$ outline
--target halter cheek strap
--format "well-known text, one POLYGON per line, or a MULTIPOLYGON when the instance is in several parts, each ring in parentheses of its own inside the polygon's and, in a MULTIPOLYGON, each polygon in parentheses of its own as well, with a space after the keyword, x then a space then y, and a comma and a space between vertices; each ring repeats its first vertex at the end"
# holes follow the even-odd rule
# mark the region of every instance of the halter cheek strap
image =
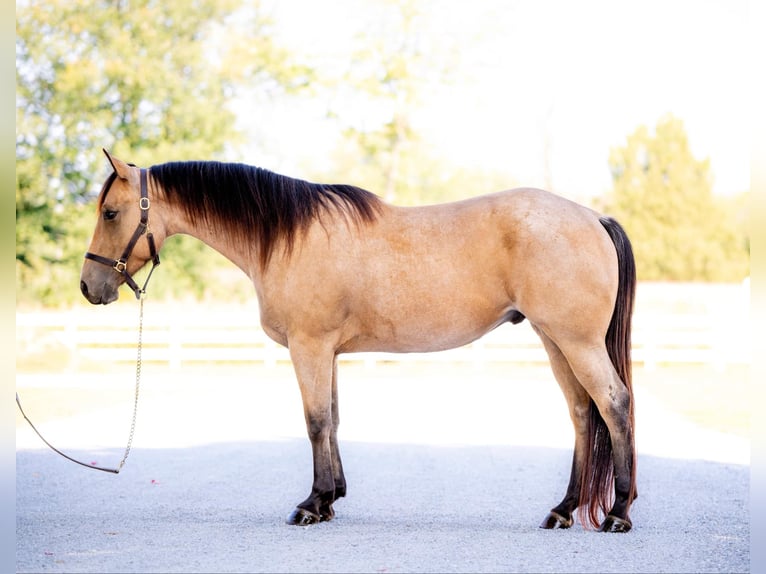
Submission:
POLYGON ((155 268, 160 262, 153 235, 148 229, 148 214, 150 206, 150 201, 148 197, 147 169, 140 168, 140 197, 139 201, 140 213, 140 221, 129 242, 119 259, 110 259, 87 251, 83 257, 111 267, 125 278, 125 282, 133 291, 138 299, 145 293, 147 285, 155 268), (139 238, 146 233, 152 261, 152 267, 144 283, 143 287, 139 287, 127 270, 127 262, 139 238))

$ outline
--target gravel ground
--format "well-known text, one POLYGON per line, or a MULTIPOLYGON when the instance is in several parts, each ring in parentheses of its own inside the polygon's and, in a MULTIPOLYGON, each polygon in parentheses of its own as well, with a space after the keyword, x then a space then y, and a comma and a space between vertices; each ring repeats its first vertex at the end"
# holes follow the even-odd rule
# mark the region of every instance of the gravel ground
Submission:
MULTIPOLYGON (((144 377, 134 450, 119 476, 86 470, 53 454, 17 420, 16 489, 16 560, 18 572, 744 572, 750 570, 749 509, 749 442, 743 439, 706 431, 682 420, 636 389, 640 496, 632 510, 634 529, 626 535, 604 535, 575 526, 567 531, 544 531, 536 528, 549 508, 560 500, 568 478, 572 432, 556 383, 510 384, 488 373, 468 385, 458 377, 407 378, 372 375, 341 385, 341 445, 349 487, 348 496, 336 503, 335 521, 305 528, 283 523, 293 506, 308 494, 311 477, 310 456, 296 384, 281 375, 252 382, 242 375, 212 380, 212 374, 144 377)), ((130 404, 43 421, 39 426, 49 440, 86 460, 108 465, 120 460, 129 422, 130 404)), ((24 399, 24 389, 71 388, 73 392, 118 384, 99 375, 70 377, 17 377, 17 388, 24 399)), ((24 406, 34 421, 35 403, 24 406)))

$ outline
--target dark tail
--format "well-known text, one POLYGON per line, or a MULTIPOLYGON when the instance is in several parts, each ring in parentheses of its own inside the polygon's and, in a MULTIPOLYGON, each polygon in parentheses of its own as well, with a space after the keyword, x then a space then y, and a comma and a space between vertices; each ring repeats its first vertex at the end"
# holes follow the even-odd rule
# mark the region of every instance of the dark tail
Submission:
MULTIPOLYGON (((631 244, 624 229, 613 218, 601 217, 600 222, 607 232, 615 246, 618 260, 619 285, 614 310, 605 340, 608 353, 617 373, 630 393, 630 409, 629 416, 631 441, 634 436, 634 404, 632 384, 631 337, 631 322, 633 311, 636 287, 636 268, 631 244)), ((580 517, 584 524, 586 519, 595 527, 600 525, 599 513, 606 515, 610 510, 613 500, 613 464, 611 438, 607 427, 593 401, 590 402, 590 419, 587 450, 591 456, 586 456, 582 477, 579 505, 582 509, 580 517)), ((636 469, 635 448, 634 450, 629 500, 633 500, 636 494, 636 469)))

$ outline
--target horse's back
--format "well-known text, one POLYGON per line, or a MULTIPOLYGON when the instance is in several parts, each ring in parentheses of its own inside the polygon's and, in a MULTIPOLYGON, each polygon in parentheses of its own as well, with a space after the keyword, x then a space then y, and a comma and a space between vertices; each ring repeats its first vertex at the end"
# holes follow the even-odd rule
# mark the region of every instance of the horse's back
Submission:
POLYGON ((387 214, 388 222, 381 222, 377 235, 379 245, 403 260, 410 258, 425 270, 431 270, 431 263, 450 274, 490 276, 496 274, 503 278, 510 288, 517 284, 520 289, 525 279, 547 281, 566 273, 591 276, 611 283, 613 273, 604 270, 604 263, 614 255, 614 248, 595 211, 555 194, 537 188, 518 188, 445 204, 414 208, 392 208, 387 214), (443 263, 449 264, 449 271, 442 267, 443 263))
POLYGON ((593 314, 613 299, 614 283, 609 240, 594 211, 540 189, 520 188, 450 203, 419 207, 384 206, 375 222, 356 227, 343 223, 333 228, 325 224, 317 229, 314 238, 301 253, 300 274, 314 276, 312 282, 303 281, 300 290, 304 299, 313 282, 323 288, 312 297, 313 306, 304 313, 316 313, 318 309, 333 310, 339 317, 328 322, 343 321, 346 334, 339 337, 341 351, 376 350, 405 352, 441 350, 468 343, 502 323, 525 316, 537 324, 546 324, 560 316, 578 310, 593 314), (581 303, 586 296, 600 300, 595 305, 581 303))

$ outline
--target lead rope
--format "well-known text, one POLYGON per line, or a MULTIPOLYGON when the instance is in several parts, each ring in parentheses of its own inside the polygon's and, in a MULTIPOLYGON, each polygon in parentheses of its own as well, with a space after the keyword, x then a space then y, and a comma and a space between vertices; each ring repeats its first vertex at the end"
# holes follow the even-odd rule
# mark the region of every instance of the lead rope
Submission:
POLYGON ((139 395, 142 364, 142 344, 143 322, 143 310, 145 290, 142 290, 139 299, 139 321, 135 383, 134 407, 132 420, 130 428, 128 440, 124 455, 116 470, 117 474, 122 469, 130 453, 135 430, 139 395))
POLYGON ((136 424, 138 403, 140 384, 142 360, 143 305, 145 291, 142 290, 139 299, 140 303, 137 354, 134 407, 127 445, 122 459, 116 468, 103 467, 82 462, 62 452, 45 439, 25 413, 21 405, 18 392, 16 394, 16 401, 22 415, 42 441, 56 453, 69 460, 84 467, 96 470, 118 474, 126 462, 131 450, 136 424))

